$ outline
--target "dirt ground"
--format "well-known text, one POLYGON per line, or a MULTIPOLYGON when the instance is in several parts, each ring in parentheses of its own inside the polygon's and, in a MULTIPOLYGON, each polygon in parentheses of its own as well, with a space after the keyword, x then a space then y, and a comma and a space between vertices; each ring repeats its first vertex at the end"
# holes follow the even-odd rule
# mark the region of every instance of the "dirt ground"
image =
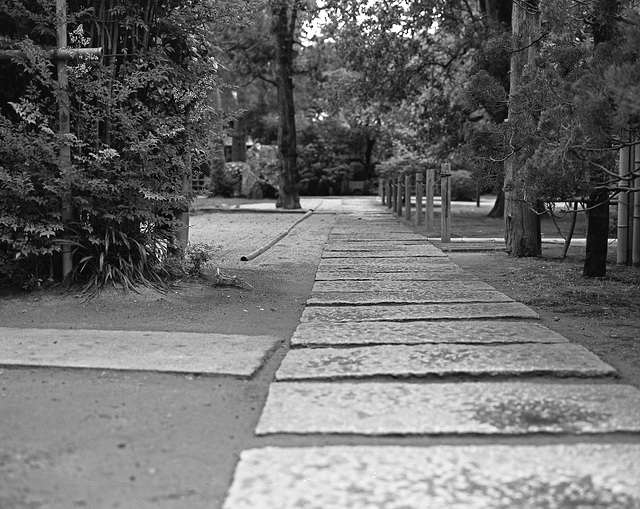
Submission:
MULTIPOLYGON (((136 372, 106 372, 93 370, 0 368, 0 509, 88 508, 219 508, 240 450, 279 442, 252 435, 271 379, 288 346, 286 342, 253 380, 136 372)), ((54 291, 0 297, 0 325, 23 327, 205 331, 242 334, 270 334, 289 339, 298 322, 313 283, 317 262, 335 217, 318 213, 294 228, 288 238, 251 262, 239 262, 240 255, 254 250, 298 218, 290 215, 228 212, 193 217, 192 240, 220 245, 218 266, 250 283, 251 288, 211 286, 208 282, 189 283, 164 296, 145 289, 140 295, 108 291, 88 303, 71 296, 61 296, 54 291)), ((453 262, 538 312, 543 324, 590 349, 620 371, 620 381, 640 387, 640 270, 610 264, 607 278, 586 281, 581 275, 584 246, 572 246, 566 259, 559 259, 560 247, 546 244, 542 258, 512 259, 502 252, 451 252, 453 262)), ((501 221, 484 218, 484 211, 466 207, 454 216, 454 236, 501 237, 501 221)), ((545 225, 546 236, 558 236, 553 225, 545 225)))

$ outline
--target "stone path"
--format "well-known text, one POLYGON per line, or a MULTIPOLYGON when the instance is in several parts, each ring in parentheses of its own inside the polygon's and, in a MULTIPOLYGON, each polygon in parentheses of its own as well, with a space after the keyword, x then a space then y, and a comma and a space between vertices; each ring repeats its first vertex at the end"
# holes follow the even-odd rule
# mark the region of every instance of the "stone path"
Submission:
POLYGON ((401 225, 373 199, 350 200, 327 242, 312 294, 271 389, 255 434, 279 439, 282 445, 243 450, 223 509, 285 508, 354 509, 492 508, 640 507, 640 390, 616 382, 614 369, 589 352, 536 322, 537 313, 460 270, 441 251, 401 225), (442 437, 471 437, 449 446, 434 443, 442 437), (320 437, 332 438, 331 445, 319 446, 320 437), (287 437, 295 440, 296 447, 287 446, 287 437))

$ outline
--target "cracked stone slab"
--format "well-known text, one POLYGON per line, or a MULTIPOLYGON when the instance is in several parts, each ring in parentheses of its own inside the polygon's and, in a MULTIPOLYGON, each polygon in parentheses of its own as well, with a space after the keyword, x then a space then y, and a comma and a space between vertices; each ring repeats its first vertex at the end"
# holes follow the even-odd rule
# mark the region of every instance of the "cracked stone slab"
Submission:
POLYGON ((470 303, 385 305, 339 306, 305 307, 300 322, 322 321, 326 322, 397 321, 476 319, 514 318, 540 318, 535 312, 520 302, 508 302, 504 303, 470 303))
POLYGON ((565 343, 569 341, 561 335, 537 323, 532 323, 497 321, 438 321, 434 322, 348 322, 344 323, 316 322, 301 323, 296 329, 291 340, 291 346, 347 346, 389 344, 416 344, 439 343, 481 344, 502 343, 565 343))
POLYGON ((307 305, 314 306, 359 305, 390 304, 418 304, 496 302, 515 302, 511 298, 501 292, 493 290, 441 289, 439 290, 406 291, 368 292, 314 292, 307 301, 307 305))
POLYGON ((282 433, 299 434, 359 434, 363 435, 418 434, 505 434, 560 433, 573 434, 627 432, 640 432, 640 391, 631 386, 602 384, 481 383, 410 384, 404 383, 374 383, 280 382, 271 384, 266 404, 256 430, 257 435, 282 433))
POLYGON ((424 281, 468 281, 479 280, 475 276, 463 271, 459 268, 447 268, 446 270, 434 271, 432 270, 419 272, 413 271, 401 272, 397 272, 385 270, 373 271, 367 271, 368 266, 361 267, 357 270, 334 270, 334 268, 323 270, 319 270, 316 274, 315 281, 407 281, 411 282, 424 281))
POLYGON ((248 449, 242 452, 223 509, 251 509, 262 508, 295 509, 440 509, 597 508, 637 509, 640 505, 640 444, 560 444, 539 446, 499 445, 411 447, 395 446, 339 446, 248 449))
POLYGON ((428 258, 439 257, 443 258, 447 256, 441 251, 434 249, 425 249, 420 246, 420 249, 411 249, 391 251, 347 251, 325 250, 322 255, 322 259, 366 258, 428 258))
POLYGON ((294 349, 288 352, 276 374, 276 380, 314 380, 344 378, 363 378, 377 376, 410 377, 464 375, 481 376, 550 375, 559 377, 580 376, 611 376, 617 374, 614 369, 582 346, 570 343, 558 344, 515 344, 477 345, 442 344, 365 346, 350 348, 312 348, 294 349))
POLYGON ((419 291, 426 291, 435 292, 451 290, 460 291, 495 290, 495 288, 486 282, 478 280, 462 281, 432 281, 428 282, 420 281, 401 281, 393 280, 371 281, 356 281, 349 280, 345 281, 315 281, 312 292, 392 292, 403 291, 408 292, 419 291))
POLYGON ((282 338, 267 336, 250 336, 202 333, 144 331, 42 329, 0 328, 0 365, 11 366, 35 366, 191 373, 198 373, 250 377, 262 366, 272 351, 282 343, 282 338))

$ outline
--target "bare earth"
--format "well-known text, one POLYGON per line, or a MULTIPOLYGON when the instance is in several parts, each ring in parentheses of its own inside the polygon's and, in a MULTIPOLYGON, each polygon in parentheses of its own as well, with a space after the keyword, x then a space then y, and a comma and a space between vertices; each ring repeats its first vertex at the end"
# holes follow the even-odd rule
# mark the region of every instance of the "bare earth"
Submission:
MULTIPOLYGON (((240 256, 258 248, 301 217, 293 214, 229 212, 193 216, 192 241, 221 245, 218 265, 227 273, 241 276, 252 288, 212 286, 209 282, 189 283, 164 296, 144 289, 139 295, 107 291, 89 303, 51 291, 22 295, 6 295, 0 299, 0 326, 55 328, 100 328, 122 330, 204 331, 253 335, 267 334, 283 337, 285 343, 253 380, 241 380, 232 377, 39 368, 0 368, 0 508, 212 508, 220 507, 241 449, 282 444, 283 438, 255 437, 254 431, 268 388, 309 295, 324 242, 334 222, 334 215, 317 213, 293 229, 283 241, 251 262, 240 262, 240 256), (51 475, 52 470, 66 473, 65 477, 51 475)), ((620 381, 640 388, 640 271, 611 264, 608 279, 587 281, 580 276, 584 247, 571 247, 568 259, 558 260, 559 248, 546 246, 542 259, 511 259, 502 252, 449 252, 454 262, 540 314, 542 324, 587 347, 620 371, 620 381)), ((454 235, 500 237, 501 221, 487 220, 478 210, 466 209, 455 217, 454 235)), ((431 438, 427 443, 474 443, 474 438, 431 438)), ((357 437, 342 439, 341 443, 376 443, 357 437)), ((535 443, 535 438, 513 438, 522 442, 535 443)), ((324 437, 320 443, 332 443, 336 438, 324 437)), ((296 444, 296 437, 285 443, 296 444)), ((421 443, 417 438, 406 443, 421 443)))

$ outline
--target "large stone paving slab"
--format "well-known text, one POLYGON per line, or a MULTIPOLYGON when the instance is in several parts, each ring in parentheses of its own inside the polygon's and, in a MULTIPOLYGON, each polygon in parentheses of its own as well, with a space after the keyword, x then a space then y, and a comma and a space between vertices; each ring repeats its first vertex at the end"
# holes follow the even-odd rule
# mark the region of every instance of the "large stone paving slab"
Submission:
POLYGON ((429 268, 433 266, 459 267, 447 257, 408 257, 404 258, 392 257, 380 257, 370 262, 363 258, 368 257, 356 257, 346 256, 348 257, 330 258, 323 258, 320 262, 320 267, 338 268, 342 267, 353 268, 364 264, 369 265, 409 268, 404 270, 415 270, 422 267, 429 268))
POLYGON ((313 288, 313 292, 392 292, 403 291, 408 292, 419 291, 442 291, 453 290, 458 291, 467 290, 471 291, 484 290, 495 290, 495 288, 487 283, 479 280, 461 281, 403 281, 393 280, 371 281, 357 281, 347 280, 345 281, 315 281, 313 288))
POLYGON ((438 253, 442 256, 444 255, 441 250, 425 241, 420 243, 412 242, 399 242, 395 243, 389 242, 359 242, 337 241, 330 241, 325 246, 325 251, 367 252, 372 253, 394 251, 419 252, 427 251, 428 252, 438 253))
POLYGON ((504 303, 466 303, 432 304, 374 305, 350 306, 334 306, 306 307, 301 317, 301 322, 310 322, 314 321, 335 322, 386 321, 448 320, 512 318, 538 318, 538 314, 520 302, 508 302, 504 303))
POLYGON ((347 251, 325 250, 322 255, 322 259, 333 258, 343 259, 346 258, 400 258, 404 259, 409 258, 425 258, 438 257, 445 258, 446 256, 443 252, 432 249, 425 249, 420 246, 421 249, 402 250, 388 251, 347 251))
POLYGON ((343 323, 315 322, 301 323, 296 329, 291 340, 291 346, 336 346, 390 344, 457 343, 481 344, 504 343, 566 343, 567 339, 555 332, 537 323, 510 322, 502 321, 437 321, 435 322, 351 322, 343 323))
POLYGON ((630 386, 607 384, 473 383, 448 383, 444 384, 281 382, 270 385, 269 395, 256 431, 258 435, 280 433, 308 434, 313 433, 378 435, 401 434, 498 434, 565 433, 571 434, 625 432, 640 432, 640 391, 630 386))
POLYGON ((409 292, 404 291, 370 292, 315 292, 307 301, 307 305, 325 306, 346 305, 400 304, 464 303, 483 302, 515 302, 511 298, 496 290, 482 290, 450 289, 428 290, 416 290, 409 292))
POLYGON ((0 328, 0 365, 11 366, 37 366, 171 372, 179 372, 228 375, 248 377, 254 374, 262 365, 271 352, 282 343, 282 338, 267 336, 248 336, 196 333, 144 331, 120 331, 0 328))
POLYGON ((615 376, 615 370, 579 344, 560 344, 501 344, 488 346, 484 345, 434 344, 412 345, 386 345, 349 348, 312 348, 294 349, 288 352, 276 374, 276 380, 298 380, 350 378, 363 378, 377 376, 410 377, 462 375, 485 376, 550 375, 559 377, 580 376, 615 376))
POLYGON ((300 509, 494 509, 539 508, 559 509, 578 508, 637 509, 640 505, 640 444, 563 444, 539 446, 514 446, 502 445, 413 447, 391 446, 347 446, 278 448, 270 447, 243 451, 223 509, 300 509))
POLYGON ((371 231, 361 231, 360 233, 340 234, 335 234, 333 232, 330 236, 330 241, 343 241, 348 240, 356 242, 369 241, 387 242, 406 241, 411 240, 416 241, 425 242, 426 238, 418 234, 408 233, 387 232, 376 230, 371 231))
POLYGON ((478 280, 475 276, 465 272, 458 268, 440 267, 439 271, 430 270, 420 271, 396 272, 383 269, 376 271, 368 271, 369 265, 350 270, 348 269, 339 270, 329 269, 325 270, 321 270, 316 273, 316 281, 426 281, 465 281, 478 280))
POLYGON ((414 272, 418 271, 433 272, 452 271, 457 272, 462 270, 457 266, 446 258, 432 257, 430 258, 385 259, 379 259, 371 260, 362 258, 356 259, 322 259, 318 267, 318 272, 334 271, 351 272, 353 271, 362 272, 414 272))

